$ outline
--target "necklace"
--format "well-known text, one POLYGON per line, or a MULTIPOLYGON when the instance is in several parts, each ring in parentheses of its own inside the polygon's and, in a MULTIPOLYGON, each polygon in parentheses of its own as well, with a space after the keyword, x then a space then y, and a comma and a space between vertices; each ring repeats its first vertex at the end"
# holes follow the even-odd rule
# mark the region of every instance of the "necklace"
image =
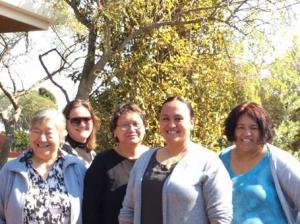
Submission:
POLYGON ((162 148, 157 154, 157 158, 158 162, 165 166, 168 169, 170 169, 173 165, 178 163, 186 154, 188 150, 186 149, 184 149, 178 153, 177 154, 171 153, 170 152, 167 148, 162 148))

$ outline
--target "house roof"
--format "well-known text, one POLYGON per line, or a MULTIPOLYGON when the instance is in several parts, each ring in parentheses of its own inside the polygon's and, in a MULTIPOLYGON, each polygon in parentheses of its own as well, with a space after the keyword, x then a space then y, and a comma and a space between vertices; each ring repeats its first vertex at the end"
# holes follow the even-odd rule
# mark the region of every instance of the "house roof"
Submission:
POLYGON ((54 24, 54 19, 46 13, 45 6, 40 5, 37 7, 36 3, 32 3, 30 0, 20 1, 16 0, 12 1, 8 0, 0 0, 0 33, 13 32, 22 32, 38 30, 47 30, 50 25, 54 24))

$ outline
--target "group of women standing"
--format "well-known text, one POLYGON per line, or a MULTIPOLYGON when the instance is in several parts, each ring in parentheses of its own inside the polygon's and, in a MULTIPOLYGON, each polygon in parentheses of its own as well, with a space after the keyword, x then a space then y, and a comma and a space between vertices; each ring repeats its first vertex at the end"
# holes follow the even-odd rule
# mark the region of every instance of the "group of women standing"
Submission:
POLYGON ((194 125, 194 112, 189 103, 180 97, 170 97, 162 105, 159 112, 160 133, 165 142, 164 146, 148 148, 142 144, 146 128, 145 114, 137 105, 130 103, 119 105, 113 113, 111 121, 111 131, 117 145, 96 155, 96 132, 100 122, 88 101, 75 100, 68 104, 63 112, 65 119, 56 111, 49 109, 43 109, 34 114, 31 124, 30 135, 30 149, 16 159, 7 163, 0 171, 0 223, 14 224, 25 223, 57 223, 150 224, 187 224, 202 223, 219 224, 232 223, 237 224, 300 223, 298 215, 300 208, 300 162, 288 153, 275 147, 269 143, 272 137, 271 122, 268 113, 257 103, 242 103, 232 110, 225 122, 225 135, 234 145, 222 151, 218 157, 215 153, 191 141, 191 131, 194 125), (68 134, 64 138, 65 126, 68 134))

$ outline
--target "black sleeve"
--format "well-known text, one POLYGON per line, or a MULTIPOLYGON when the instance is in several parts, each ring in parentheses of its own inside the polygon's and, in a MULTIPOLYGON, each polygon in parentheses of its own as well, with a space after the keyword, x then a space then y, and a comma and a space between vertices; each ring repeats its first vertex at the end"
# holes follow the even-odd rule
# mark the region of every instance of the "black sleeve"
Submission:
POLYGON ((87 171, 85 176, 84 183, 83 202, 82 206, 83 216, 83 224, 100 224, 102 220, 101 219, 103 211, 102 210, 102 205, 104 198, 105 187, 107 179, 106 172, 107 172, 105 166, 104 161, 100 153, 96 157, 87 171))

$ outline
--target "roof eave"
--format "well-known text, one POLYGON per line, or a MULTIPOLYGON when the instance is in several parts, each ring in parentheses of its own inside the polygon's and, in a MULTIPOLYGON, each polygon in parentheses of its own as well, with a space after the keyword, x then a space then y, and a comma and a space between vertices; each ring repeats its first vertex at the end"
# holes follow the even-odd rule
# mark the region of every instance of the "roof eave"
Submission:
POLYGON ((19 32, 23 31, 40 30, 47 30, 49 26, 54 24, 53 20, 49 18, 28 10, 13 5, 2 1, 0 0, 0 15, 3 19, 0 20, 0 32, 4 33, 7 32, 19 32), (11 25, 6 23, 11 23, 12 27, 11 25))

